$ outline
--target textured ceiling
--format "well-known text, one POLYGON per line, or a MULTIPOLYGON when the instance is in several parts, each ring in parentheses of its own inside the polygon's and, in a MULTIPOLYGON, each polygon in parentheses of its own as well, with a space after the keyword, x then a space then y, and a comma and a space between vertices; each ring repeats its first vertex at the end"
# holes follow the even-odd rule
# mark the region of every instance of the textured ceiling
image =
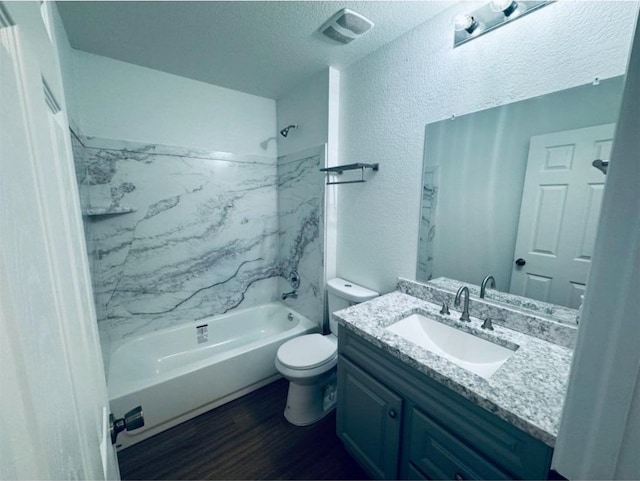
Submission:
POLYGON ((98 1, 73 1, 57 3, 72 47, 81 50, 142 66, 265 97, 277 98, 301 81, 331 65, 339 69, 344 68, 427 20, 455 2, 454 1, 211 1, 207 2, 141 1, 108 2, 98 1), (332 14, 345 7, 363 14, 375 23, 375 27, 362 37, 347 45, 340 45, 321 36, 317 30, 332 14))

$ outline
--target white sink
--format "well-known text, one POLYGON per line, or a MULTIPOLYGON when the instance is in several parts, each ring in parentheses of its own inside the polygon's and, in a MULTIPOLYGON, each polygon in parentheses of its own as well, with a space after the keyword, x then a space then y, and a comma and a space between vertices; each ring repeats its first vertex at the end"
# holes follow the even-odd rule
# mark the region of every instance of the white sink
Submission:
POLYGON ((461 367, 487 379, 512 355, 514 351, 468 333, 418 314, 413 314, 385 328, 389 331, 456 364, 461 367))

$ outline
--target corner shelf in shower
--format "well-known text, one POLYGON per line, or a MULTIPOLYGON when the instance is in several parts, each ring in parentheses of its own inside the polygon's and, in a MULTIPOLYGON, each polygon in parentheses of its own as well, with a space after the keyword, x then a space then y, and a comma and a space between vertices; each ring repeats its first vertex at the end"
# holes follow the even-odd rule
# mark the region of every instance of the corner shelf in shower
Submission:
POLYGON ((130 207, 116 206, 118 207, 111 206, 109 207, 99 207, 86 209, 83 213, 84 215, 92 217, 94 216, 115 215, 131 213, 136 211, 136 209, 130 207))
POLYGON ((379 164, 377 163, 372 164, 358 163, 352 163, 354 164, 349 164, 325 168, 320 169, 321 172, 326 172, 327 176, 326 181, 327 179, 326 185, 350 184, 351 183, 363 183, 367 181, 364 178, 364 169, 370 169, 373 171, 379 171, 379 164), (330 174, 336 174, 341 175, 345 171, 354 170, 359 169, 361 170, 361 179, 357 180, 346 181, 330 182, 330 174))

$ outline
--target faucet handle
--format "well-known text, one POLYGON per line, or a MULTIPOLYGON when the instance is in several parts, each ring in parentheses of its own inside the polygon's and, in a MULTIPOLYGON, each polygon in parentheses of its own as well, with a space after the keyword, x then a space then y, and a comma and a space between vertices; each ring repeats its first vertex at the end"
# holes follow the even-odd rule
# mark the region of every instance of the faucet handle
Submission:
POLYGON ((494 330, 493 324, 492 323, 492 319, 489 317, 487 317, 481 326, 482 329, 493 330, 494 330))
POLYGON ((441 314, 446 315, 450 315, 450 313, 449 306, 447 302, 443 302, 442 305, 442 309, 438 312, 441 314))

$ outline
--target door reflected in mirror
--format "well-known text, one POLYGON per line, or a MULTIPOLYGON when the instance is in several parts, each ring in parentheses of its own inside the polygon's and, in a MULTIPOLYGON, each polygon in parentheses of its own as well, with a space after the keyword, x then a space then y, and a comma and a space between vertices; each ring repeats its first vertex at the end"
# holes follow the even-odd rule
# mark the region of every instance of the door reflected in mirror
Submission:
POLYGON ((620 106, 624 81, 622 76, 438 122, 426 126, 423 189, 418 252, 417 280, 424 281, 443 276, 478 286, 487 274, 495 277, 498 290, 572 308, 579 306, 584 289, 597 228, 601 199, 606 176, 591 164, 596 159, 608 159, 620 106))

